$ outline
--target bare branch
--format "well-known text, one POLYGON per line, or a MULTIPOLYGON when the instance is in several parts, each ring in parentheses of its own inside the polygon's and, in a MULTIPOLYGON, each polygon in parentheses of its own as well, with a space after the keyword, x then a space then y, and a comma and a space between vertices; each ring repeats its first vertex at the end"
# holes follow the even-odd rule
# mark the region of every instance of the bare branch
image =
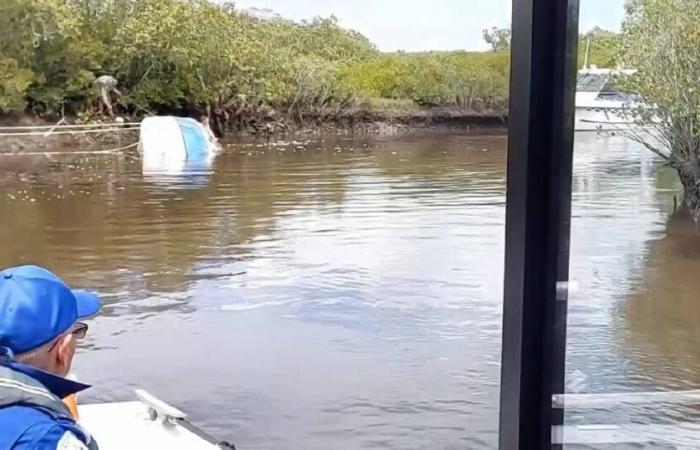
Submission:
POLYGON ((643 138, 639 133, 634 132, 630 132, 626 134, 633 140, 639 143, 649 150, 663 159, 668 162, 672 161, 671 160, 671 156, 666 154, 662 151, 656 147, 651 144, 648 139, 643 138))

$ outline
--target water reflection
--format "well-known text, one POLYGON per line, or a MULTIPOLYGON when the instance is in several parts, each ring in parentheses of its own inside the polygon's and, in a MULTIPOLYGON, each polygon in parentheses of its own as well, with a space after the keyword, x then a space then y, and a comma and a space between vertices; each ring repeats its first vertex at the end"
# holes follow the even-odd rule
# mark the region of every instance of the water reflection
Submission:
MULTIPOLYGON (((670 217, 662 235, 647 241, 648 252, 643 255, 643 263, 634 276, 630 276, 627 297, 622 301, 613 303, 611 323, 606 326, 612 338, 608 348, 609 356, 618 360, 617 377, 611 377, 604 372, 594 371, 598 367, 581 365, 576 374, 580 387, 570 380, 569 390, 581 387, 583 392, 628 392, 629 404, 618 403, 592 409, 567 410, 567 423, 619 425, 623 428, 617 432, 605 427, 586 430, 586 439, 617 440, 623 438, 654 441, 644 444, 624 445, 567 446, 567 448, 647 448, 651 449, 672 448, 696 448, 700 439, 697 424, 700 419, 700 412, 693 402, 667 401, 634 403, 635 394, 664 391, 690 391, 700 389, 700 354, 696 348, 700 338, 700 307, 696 291, 700 286, 697 276, 700 271, 700 232, 695 224, 686 213, 674 213, 670 217)), ((659 199, 663 207, 670 207, 672 190, 659 189, 659 199)), ((662 172, 656 181, 659 188, 672 179, 662 172)))
MULTIPOLYGON (((679 187, 674 173, 661 165, 644 149, 619 137, 577 136, 574 188, 574 219, 572 225, 572 275, 582 287, 570 302, 567 360, 567 391, 578 393, 641 392, 690 389, 697 389, 698 364, 694 357, 677 360, 671 355, 694 348, 698 337, 693 319, 698 315, 677 305, 679 291, 692 297, 692 272, 694 265, 677 247, 676 220, 667 223, 679 187), (668 319, 670 310, 686 316, 688 320, 682 327, 668 319), (580 151, 587 139, 596 143, 594 152, 580 151), (685 268, 672 275, 670 271, 681 267, 685 268)), ((663 404, 614 406, 592 410, 568 410, 567 424, 670 424, 694 420, 693 408, 663 404)), ((698 239, 684 232, 684 246, 698 239)), ((643 448, 668 448, 660 443, 643 448)))
POLYGON ((207 156, 191 158, 174 158, 170 157, 166 154, 161 153, 153 155, 147 153, 141 156, 142 171, 145 182, 159 185, 163 185, 175 189, 183 189, 187 188, 194 189, 206 187, 212 172, 212 166, 216 155, 212 154, 207 156))
MULTIPOLYGON (((245 447, 282 448, 388 448, 493 448, 496 444, 500 343, 506 139, 502 136, 431 135, 383 139, 325 137, 314 141, 234 142, 207 168, 152 170, 133 157, 99 156, 38 162, 29 168, 16 168, 0 190, 1 265, 34 262, 51 266, 72 283, 100 290, 108 303, 78 361, 78 374, 96 385, 92 400, 127 399, 132 388, 145 387, 187 410, 210 431, 245 447)), ((692 384, 690 351, 697 334, 669 332, 675 321, 659 322, 667 331, 655 330, 647 315, 667 306, 635 306, 638 292, 655 292, 648 305, 673 289, 646 272, 664 273, 675 250, 653 250, 665 234, 667 210, 673 196, 655 162, 645 151, 619 138, 600 138, 591 134, 577 141, 571 269, 582 291, 571 303, 568 369, 587 372, 586 391, 601 392, 692 384), (652 371, 643 380, 637 367, 650 366, 672 348, 683 348, 667 377, 652 371)), ((683 318, 696 317, 679 305, 683 318)), ((675 289, 683 289, 679 272, 675 289)))
POLYGON ((407 447, 439 440, 449 445, 484 447, 493 442, 498 382, 504 162, 504 137, 435 136, 392 140, 362 140, 334 139, 285 145, 238 143, 215 161, 207 184, 198 189, 179 189, 179 183, 152 182, 137 164, 95 158, 85 162, 85 170, 72 171, 69 184, 57 183, 53 168, 27 185, 15 184, 0 193, 2 214, 18 219, 0 225, 14 236, 0 258, 7 263, 26 258, 52 266, 72 282, 101 290, 111 306, 97 321, 89 350, 81 355, 78 372, 96 384, 99 399, 126 398, 131 387, 146 386, 187 409, 210 430, 248 446, 323 448, 340 440, 356 448, 381 445, 384 441, 407 447), (35 190, 35 201, 15 200, 6 195, 25 189, 35 190), (101 167, 101 178, 88 179, 89 166, 101 167), (235 275, 242 264, 247 274, 235 275))
POLYGON ((629 299, 620 309, 620 314, 625 318, 627 338, 638 346, 640 352, 635 359, 639 371, 656 380, 662 380, 663 385, 677 389, 698 389, 700 385, 700 353, 697 348, 700 341, 700 304, 697 299, 700 286, 700 233, 695 223, 685 214, 677 213, 670 217, 664 237, 650 243, 650 251, 644 271, 643 280, 632 292, 629 299))
POLYGON ((617 331, 620 325, 618 310, 642 277, 649 240, 663 232, 666 216, 662 208, 664 201, 658 196, 655 187, 658 167, 651 153, 624 138, 598 136, 592 134, 577 134, 574 173, 571 249, 571 276, 580 287, 570 300, 567 357, 567 384, 588 393, 614 392, 626 390, 646 390, 649 385, 631 385, 627 365, 629 360, 628 347, 619 343, 617 331))

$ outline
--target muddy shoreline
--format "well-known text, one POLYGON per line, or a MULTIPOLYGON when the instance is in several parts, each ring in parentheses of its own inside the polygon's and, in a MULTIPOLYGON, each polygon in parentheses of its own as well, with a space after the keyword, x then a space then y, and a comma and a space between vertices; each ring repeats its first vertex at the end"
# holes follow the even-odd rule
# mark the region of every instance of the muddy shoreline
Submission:
MULTIPOLYGON (((409 114, 400 112, 365 112, 332 119, 317 117, 308 117, 294 121, 252 120, 244 125, 229 122, 215 126, 215 131, 220 138, 227 139, 239 137, 273 139, 283 139, 288 137, 327 134, 348 135, 391 136, 454 131, 477 134, 496 132, 505 132, 508 118, 494 114, 462 114, 445 111, 434 111, 428 110, 409 114)), ((45 135, 46 130, 18 129, 14 130, 10 129, 0 130, 0 153, 12 153, 35 150, 70 148, 83 144, 121 144, 138 138, 136 131, 98 133, 87 136, 75 135, 45 135), (3 133, 26 132, 33 134, 25 136, 2 136, 3 133)), ((50 117, 40 117, 27 114, 0 114, 0 127, 23 127, 56 125, 62 118, 50 117)), ((126 122, 140 121, 140 117, 123 117, 126 122)), ((75 118, 67 117, 63 120, 67 123, 76 123, 75 118)), ((112 122, 109 118, 103 122, 112 122)))

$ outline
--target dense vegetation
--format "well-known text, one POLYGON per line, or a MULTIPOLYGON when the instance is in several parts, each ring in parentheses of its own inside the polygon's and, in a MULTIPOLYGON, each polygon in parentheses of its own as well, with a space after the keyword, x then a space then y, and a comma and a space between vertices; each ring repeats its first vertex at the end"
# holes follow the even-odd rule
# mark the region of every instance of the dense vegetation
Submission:
POLYGON ((623 32, 623 53, 627 62, 639 71, 625 82, 627 89, 638 94, 643 101, 635 116, 644 126, 630 134, 662 158, 677 171, 684 190, 683 205, 696 220, 700 220, 700 90, 698 86, 700 79, 700 13, 697 0, 631 0, 626 3, 627 17, 623 32))
POLYGON ((397 108, 417 109, 430 106, 465 114, 505 114, 507 107, 509 31, 496 29, 483 32, 495 51, 483 52, 379 53, 370 41, 358 33, 340 28, 333 17, 298 24, 275 16, 261 17, 237 10, 232 3, 216 4, 203 0, 1 0, 0 13, 0 113, 28 111, 39 115, 94 113, 98 99, 94 79, 105 73, 117 78, 122 95, 117 101, 117 109, 122 115, 155 112, 209 111, 229 123, 257 117, 269 120, 292 118, 296 120, 334 118, 363 111, 397 108))
POLYGON ((131 113, 148 110, 164 111, 211 107, 230 110, 259 109, 265 106, 282 108, 291 113, 309 106, 334 106, 348 102, 353 92, 341 83, 341 73, 354 63, 371 58, 377 52, 368 40, 356 33, 339 28, 333 19, 321 19, 299 25, 281 19, 260 20, 238 12, 230 5, 219 6, 202 0, 3 0, 0 7, 0 29, 4 35, 0 45, 0 65, 3 69, 0 84, 0 107, 5 111, 30 110, 37 113, 90 110, 96 99, 95 76, 110 74, 117 78, 124 96, 119 100, 122 110, 131 113))
POLYGON ((587 63, 589 66, 594 65, 603 68, 614 68, 620 65, 624 65, 621 59, 622 40, 620 34, 596 27, 587 33, 582 35, 579 41, 579 49, 578 54, 579 66, 582 67, 587 63), (588 54, 588 58, 586 61, 586 54, 588 54))
POLYGON ((462 110, 479 112, 490 111, 503 112, 507 106, 507 99, 509 64, 509 53, 505 51, 484 53, 472 52, 435 52, 407 54, 403 53, 385 54, 359 62, 348 69, 345 74, 349 86, 364 97, 400 100, 409 99, 419 105, 428 106, 444 106, 462 110))

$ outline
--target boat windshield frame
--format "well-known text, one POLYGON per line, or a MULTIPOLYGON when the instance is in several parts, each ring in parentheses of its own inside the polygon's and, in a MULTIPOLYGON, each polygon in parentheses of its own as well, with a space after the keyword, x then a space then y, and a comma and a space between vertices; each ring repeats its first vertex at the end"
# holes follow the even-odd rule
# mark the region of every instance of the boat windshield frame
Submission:
POLYGON ((608 84, 610 76, 609 75, 587 72, 583 71, 578 75, 577 80, 576 91, 580 92, 599 93, 603 91, 608 84))
POLYGON ((563 425, 564 410, 552 408, 553 395, 564 394, 571 210, 571 196, 578 42, 579 0, 512 0, 512 29, 510 99, 507 168, 506 232, 505 253, 499 445, 500 450, 552 449, 554 426, 563 425))

